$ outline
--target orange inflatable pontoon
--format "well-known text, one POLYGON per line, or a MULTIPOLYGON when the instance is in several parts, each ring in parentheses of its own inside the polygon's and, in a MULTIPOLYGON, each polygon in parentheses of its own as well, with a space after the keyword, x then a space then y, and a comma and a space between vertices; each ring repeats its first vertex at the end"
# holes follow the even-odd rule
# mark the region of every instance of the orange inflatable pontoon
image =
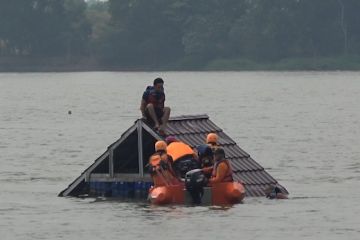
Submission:
MULTIPOLYGON (((230 205, 234 204, 239 203, 244 199, 245 195, 245 191, 244 187, 241 183, 237 182, 226 182, 222 183, 214 184, 214 186, 208 187, 204 187, 204 193, 201 199, 201 204, 208 205, 230 205)), ((150 188, 148 197, 151 203, 158 205, 173 204, 192 204, 193 200, 191 196, 183 184, 178 185, 162 186, 154 187, 150 188)))
POLYGON ((245 198, 245 187, 239 182, 223 182, 214 184, 211 186, 204 186, 204 175, 200 169, 195 169, 186 174, 185 179, 176 183, 173 183, 167 180, 166 174, 162 171, 157 171, 157 175, 163 179, 165 184, 158 186, 154 186, 150 188, 148 198, 152 204, 160 205, 171 204, 186 204, 221 205, 230 205, 239 203, 245 198))

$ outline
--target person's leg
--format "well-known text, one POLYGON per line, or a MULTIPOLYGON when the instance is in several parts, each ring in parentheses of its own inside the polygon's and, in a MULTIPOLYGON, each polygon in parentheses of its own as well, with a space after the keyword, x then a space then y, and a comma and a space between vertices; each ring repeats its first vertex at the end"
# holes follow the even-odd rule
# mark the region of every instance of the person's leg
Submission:
POLYGON ((149 103, 146 107, 146 109, 150 117, 153 121, 155 125, 154 127, 157 128, 161 127, 160 126, 159 121, 158 121, 154 106, 154 105, 150 103, 150 105, 149 103))
POLYGON ((171 110, 170 107, 164 107, 163 111, 163 115, 161 121, 162 119, 161 123, 162 121, 161 129, 164 130, 166 129, 167 123, 169 119, 171 110))

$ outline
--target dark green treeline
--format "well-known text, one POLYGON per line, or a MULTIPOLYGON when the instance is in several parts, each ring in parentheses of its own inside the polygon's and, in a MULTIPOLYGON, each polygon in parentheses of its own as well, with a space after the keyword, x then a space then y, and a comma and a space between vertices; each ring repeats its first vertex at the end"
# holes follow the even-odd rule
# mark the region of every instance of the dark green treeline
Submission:
POLYGON ((305 62, 315 62, 319 59, 332 59, 334 65, 349 65, 359 62, 360 48, 360 0, 110 0, 106 2, 75 0, 0 0, 0 58, 35 58, 92 59, 100 66, 112 66, 121 68, 156 69, 202 69, 206 68, 239 69, 258 65, 272 67, 274 63, 293 63, 306 68, 305 62))

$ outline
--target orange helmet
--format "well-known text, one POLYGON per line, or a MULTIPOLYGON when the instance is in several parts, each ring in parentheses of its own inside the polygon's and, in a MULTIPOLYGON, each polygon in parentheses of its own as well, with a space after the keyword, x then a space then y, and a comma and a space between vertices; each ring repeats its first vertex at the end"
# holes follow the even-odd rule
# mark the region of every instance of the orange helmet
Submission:
POLYGON ((208 144, 217 144, 218 140, 218 135, 214 133, 210 133, 207 135, 206 142, 208 144))
POLYGON ((167 145, 165 141, 157 141, 155 144, 155 151, 166 151, 167 147, 167 145))

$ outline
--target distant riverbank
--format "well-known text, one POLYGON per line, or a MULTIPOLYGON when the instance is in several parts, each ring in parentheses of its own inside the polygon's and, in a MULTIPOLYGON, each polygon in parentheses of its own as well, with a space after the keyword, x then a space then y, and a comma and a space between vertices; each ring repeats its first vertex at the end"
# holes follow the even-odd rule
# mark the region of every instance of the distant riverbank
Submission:
POLYGON ((360 56, 340 56, 342 57, 300 58, 289 58, 278 61, 270 62, 259 62, 247 59, 217 59, 203 64, 195 63, 190 59, 186 59, 164 66, 137 66, 131 67, 125 66, 104 64, 100 63, 94 58, 89 57, 69 58, 56 58, 12 57, 8 58, 0 57, 0 72, 62 72, 85 71, 264 71, 262 70, 271 71, 334 71, 339 70, 360 71, 360 56))
POLYGON ((360 56, 341 56, 343 57, 302 58, 289 58, 274 62, 269 62, 261 63, 249 60, 243 59, 221 59, 215 60, 211 62, 207 65, 206 69, 211 70, 253 70, 294 71, 317 71, 346 70, 350 70, 355 71, 360 70, 360 56))

